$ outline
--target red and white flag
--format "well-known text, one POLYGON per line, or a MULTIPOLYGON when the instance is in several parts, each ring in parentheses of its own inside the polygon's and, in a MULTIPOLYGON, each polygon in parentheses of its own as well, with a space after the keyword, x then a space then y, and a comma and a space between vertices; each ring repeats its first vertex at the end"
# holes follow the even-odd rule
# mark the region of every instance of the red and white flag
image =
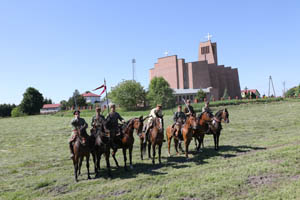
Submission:
POLYGON ((100 93, 100 97, 106 90, 106 85, 104 84, 100 86, 93 90, 93 91, 103 88, 102 92, 100 93))

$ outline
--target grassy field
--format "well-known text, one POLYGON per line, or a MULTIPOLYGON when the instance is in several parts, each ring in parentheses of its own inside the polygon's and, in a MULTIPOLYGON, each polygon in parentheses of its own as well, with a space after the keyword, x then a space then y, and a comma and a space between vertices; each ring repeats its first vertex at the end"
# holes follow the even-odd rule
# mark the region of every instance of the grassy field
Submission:
MULTIPOLYGON (((220 140, 220 149, 217 153, 213 148, 212 136, 205 136, 205 149, 202 153, 191 152, 190 159, 186 160, 184 155, 175 156, 175 151, 172 145, 172 157, 167 157, 167 144, 163 145, 163 152, 162 165, 152 165, 150 160, 141 161, 139 157, 139 140, 135 141, 133 156, 134 169, 127 172, 122 168, 117 169, 112 159, 111 160, 113 179, 107 178, 105 161, 101 160, 100 178, 87 180, 85 163, 82 168, 82 174, 79 178, 79 182, 75 183, 74 179, 72 162, 69 158, 69 152, 67 142, 71 128, 69 124, 71 118, 64 116, 30 116, 19 118, 8 118, 0 119, 0 199, 158 199, 289 199, 300 199, 300 102, 293 102, 281 101, 281 102, 254 104, 245 104, 227 107, 230 114, 230 124, 224 125, 220 140)), ((119 162, 123 167, 123 159, 121 151, 117 153, 119 162)), ((165 116, 167 126, 171 123, 171 115, 165 116)), ((214 107, 214 112, 222 107, 214 107)), ((86 118, 89 124, 91 119, 86 118)), ((194 150, 194 142, 191 146, 194 150)), ((91 163, 92 172, 94 167, 91 163)))

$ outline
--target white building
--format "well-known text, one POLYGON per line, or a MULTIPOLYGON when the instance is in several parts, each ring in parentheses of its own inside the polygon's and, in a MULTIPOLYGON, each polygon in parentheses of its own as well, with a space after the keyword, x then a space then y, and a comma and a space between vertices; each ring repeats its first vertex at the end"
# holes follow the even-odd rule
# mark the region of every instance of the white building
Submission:
POLYGON ((41 110, 40 108, 40 114, 46 114, 55 113, 61 110, 61 104, 44 104, 42 108, 41 110))
POLYGON ((94 103, 99 103, 100 101, 100 95, 95 94, 90 92, 89 92, 82 94, 82 95, 85 99, 87 103, 96 104, 94 103))

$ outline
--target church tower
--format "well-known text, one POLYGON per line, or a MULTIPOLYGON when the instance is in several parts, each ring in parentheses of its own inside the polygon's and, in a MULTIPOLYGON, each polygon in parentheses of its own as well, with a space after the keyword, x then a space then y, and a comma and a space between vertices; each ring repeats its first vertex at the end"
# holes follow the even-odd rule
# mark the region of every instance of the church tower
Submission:
POLYGON ((218 65, 217 54, 217 47, 216 43, 212 43, 210 39, 211 36, 208 33, 207 39, 208 37, 208 41, 204 42, 200 42, 199 49, 198 60, 200 61, 204 61, 206 60, 208 64, 214 64, 218 65))

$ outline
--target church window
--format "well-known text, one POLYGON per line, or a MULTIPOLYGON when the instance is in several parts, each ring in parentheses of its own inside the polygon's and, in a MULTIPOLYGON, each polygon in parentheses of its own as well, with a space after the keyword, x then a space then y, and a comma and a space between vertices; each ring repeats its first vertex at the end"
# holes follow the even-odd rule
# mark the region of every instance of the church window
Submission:
POLYGON ((201 54, 208 54, 209 52, 209 46, 204 46, 206 47, 201 47, 201 54))

